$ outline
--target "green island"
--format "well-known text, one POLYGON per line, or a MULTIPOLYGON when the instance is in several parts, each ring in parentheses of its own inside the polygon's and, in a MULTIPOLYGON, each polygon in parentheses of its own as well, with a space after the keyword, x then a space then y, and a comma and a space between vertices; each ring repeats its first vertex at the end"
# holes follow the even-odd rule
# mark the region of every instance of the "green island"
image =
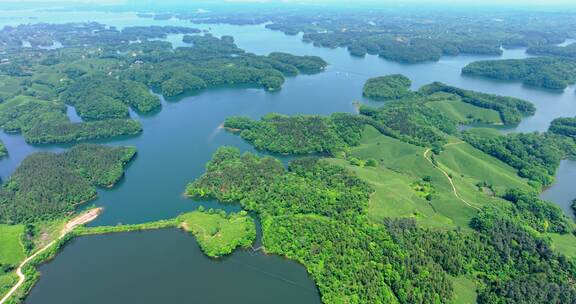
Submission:
POLYGON ((478 61, 470 63, 461 70, 464 75, 480 76, 502 80, 507 80, 522 81, 523 84, 538 87, 555 90, 564 90, 567 86, 576 83, 576 62, 572 59, 552 57, 534 57, 536 58, 517 59, 495 60, 478 61))
POLYGON ((398 99, 410 96, 412 93, 410 92, 411 80, 403 75, 397 74, 393 75, 390 75, 368 79, 363 88, 363 95, 366 97, 377 100, 383 100, 398 99))

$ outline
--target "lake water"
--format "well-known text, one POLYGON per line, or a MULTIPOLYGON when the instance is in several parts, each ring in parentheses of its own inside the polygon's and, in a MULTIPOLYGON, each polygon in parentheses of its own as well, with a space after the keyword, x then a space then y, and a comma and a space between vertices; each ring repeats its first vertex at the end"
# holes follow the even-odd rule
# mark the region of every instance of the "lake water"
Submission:
POLYGON ((34 288, 25 303, 91 304, 112 303, 138 303, 142 304, 179 303, 320 303, 319 296, 315 286, 308 278, 304 268, 292 261, 285 260, 277 256, 258 255, 254 256, 244 251, 238 251, 231 256, 217 261, 206 258, 199 248, 194 238, 186 232, 173 229, 133 233, 123 233, 83 237, 74 240, 59 253, 55 260, 41 267, 42 278, 34 288))
MULTIPOLYGON (((139 18, 132 13, 52 13, 28 12, 0 12, 0 25, 35 22, 96 21, 121 28, 130 25, 184 25, 208 30, 216 35, 233 35, 240 48, 258 54, 267 54, 275 50, 296 54, 321 56, 330 64, 325 72, 315 75, 302 75, 287 79, 281 91, 272 93, 252 88, 237 88, 210 90, 174 101, 164 101, 160 113, 134 117, 142 122, 144 130, 142 135, 102 142, 114 145, 135 145, 139 154, 130 165, 123 180, 113 189, 99 190, 99 198, 92 203, 106 210, 92 225, 107 225, 137 223, 173 217, 182 212, 196 209, 199 204, 229 210, 240 210, 236 204, 224 205, 214 202, 195 202, 182 196, 186 184, 202 174, 206 163, 220 145, 238 146, 242 151, 253 151, 252 147, 237 137, 218 128, 227 116, 241 115, 257 118, 266 113, 275 112, 286 114, 329 114, 335 112, 354 112, 353 100, 368 102, 361 97, 363 83, 370 77, 396 73, 401 73, 412 79, 414 88, 436 81, 468 89, 528 99, 536 105, 536 115, 527 118, 517 127, 506 131, 546 131, 551 120, 557 117, 576 116, 576 99, 573 86, 560 93, 527 87, 517 82, 506 82, 461 76, 460 69, 474 60, 527 57, 524 49, 506 50, 502 57, 468 56, 444 57, 439 62, 407 65, 387 61, 375 56, 360 58, 350 56, 346 50, 318 48, 301 42, 301 36, 289 36, 257 26, 199 25, 176 19, 161 21, 139 18), (28 19, 33 14, 37 19, 28 19)), ((281 273, 301 274, 298 278, 305 285, 311 283, 300 265, 275 257, 253 257, 241 250, 222 262, 215 262, 199 254, 193 239, 173 230, 133 234, 108 235, 81 238, 65 248, 54 261, 40 267, 43 277, 28 299, 27 303, 52 303, 49 298, 58 303, 92 303, 79 297, 92 293, 116 295, 97 302, 125 303, 133 290, 139 290, 146 294, 154 289, 160 296, 172 293, 204 303, 211 296, 227 296, 229 284, 247 292, 246 296, 253 296, 264 290, 250 279, 240 277, 233 283, 210 281, 219 288, 217 293, 212 287, 194 289, 204 283, 204 277, 220 271, 222 280, 235 275, 235 269, 221 266, 242 261, 281 273), (182 272, 171 260, 177 261, 187 272, 182 272), (196 272, 193 265, 203 265, 196 272), (226 292, 221 291, 226 284, 226 292)), ((19 135, 0 134, 11 156, 0 161, 0 175, 4 178, 9 176, 25 156, 36 151, 59 151, 70 146, 29 146, 19 135)), ((576 163, 564 161, 559 171, 558 182, 544 193, 544 197, 564 206, 566 201, 576 197, 576 192, 568 185, 575 179, 576 163)), ((309 292, 287 289, 277 293, 288 292, 294 297, 307 296, 309 292)), ((318 302, 317 294, 315 300, 285 302, 318 302)), ((78 119, 73 111, 69 110, 72 119, 78 119)), ((277 297, 275 302, 292 298, 277 297)), ((281 284, 273 288, 283 289, 281 284)), ((179 39, 172 35, 169 40, 179 39)))

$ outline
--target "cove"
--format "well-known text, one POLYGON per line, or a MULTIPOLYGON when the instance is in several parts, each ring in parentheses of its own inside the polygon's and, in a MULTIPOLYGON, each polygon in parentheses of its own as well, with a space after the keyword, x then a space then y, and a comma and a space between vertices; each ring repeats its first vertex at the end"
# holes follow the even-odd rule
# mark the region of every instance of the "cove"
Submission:
POLYGON ((220 261, 206 258, 200 250, 194 238, 185 232, 174 229, 168 229, 138 233, 123 233, 82 237, 74 240, 63 249, 53 261, 40 267, 42 278, 29 295, 25 303, 81 303, 85 304, 98 303, 249 303, 321 303, 315 286, 307 276, 305 267, 279 257, 260 254, 253 255, 247 251, 238 251, 220 261))

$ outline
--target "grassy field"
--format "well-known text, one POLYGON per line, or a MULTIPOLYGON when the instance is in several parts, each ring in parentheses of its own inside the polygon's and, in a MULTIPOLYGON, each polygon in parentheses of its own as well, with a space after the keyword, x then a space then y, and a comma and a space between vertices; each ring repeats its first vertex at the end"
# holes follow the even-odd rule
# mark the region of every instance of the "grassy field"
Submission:
POLYGON ((6 225, 0 224, 0 264, 16 265, 25 258, 24 248, 22 246, 20 238, 24 231, 24 226, 20 225, 6 225))
POLYGON ((436 212, 431 203, 418 195, 410 185, 414 182, 414 178, 410 176, 393 171, 383 166, 375 167, 360 167, 349 164, 348 161, 340 159, 330 159, 332 163, 339 165, 353 171, 362 179, 368 182, 374 187, 375 191, 370 200, 368 210, 368 215, 371 220, 375 222, 380 222, 387 217, 414 217, 417 221, 426 226, 439 228, 452 227, 454 222, 451 219, 436 212))
POLYGON ((455 197, 451 186, 444 174, 423 157, 426 148, 411 145, 381 134, 372 127, 367 127, 364 132, 361 144, 350 151, 351 156, 361 159, 376 159, 379 164, 376 168, 354 166, 343 160, 332 160, 335 162, 357 172, 359 176, 374 186, 375 191, 370 201, 369 214, 370 218, 377 221, 383 218, 392 216, 413 217, 423 226, 449 229, 458 226, 468 229, 468 224, 471 218, 476 214, 477 210, 469 207, 455 197), (431 183, 435 190, 432 200, 428 201, 421 197, 417 193, 410 185, 427 176, 431 177, 431 183))
POLYGON ((576 258, 576 238, 573 234, 569 233, 563 235, 550 233, 549 235, 552 240, 553 245, 554 249, 563 254, 571 258, 576 258))
POLYGON ((390 137, 384 136, 372 127, 366 127, 360 145, 351 149, 349 155, 362 160, 373 159, 378 160, 378 167, 356 166, 343 159, 332 159, 331 161, 357 173, 359 177, 370 183, 376 191, 371 198, 369 208, 369 218, 377 222, 386 217, 414 217, 423 226, 437 228, 452 228, 459 226, 468 230, 468 223, 481 207, 488 205, 498 206, 506 203, 496 196, 499 192, 511 187, 528 188, 527 181, 518 176, 515 169, 455 138, 451 138, 444 151, 435 157, 439 166, 451 176, 458 193, 470 206, 455 196, 454 191, 446 175, 427 160, 424 156, 425 148, 405 143, 390 137), (412 185, 425 177, 430 178, 434 192, 431 200, 427 200, 416 192, 412 185), (485 182, 494 186, 494 191, 487 187, 478 188, 478 182, 485 182))
POLYGON ((466 143, 461 142, 445 146, 444 150, 437 158, 443 169, 451 173, 455 178, 464 179, 470 184, 476 185, 479 182, 486 182, 492 185, 497 192, 502 191, 508 188, 518 188, 529 189, 530 187, 525 179, 519 177, 516 170, 499 160, 478 150, 466 143))
POLYGON ((463 276, 460 276, 452 278, 454 289, 454 304, 475 304, 477 296, 475 283, 471 280, 463 276))
POLYGON ((433 108, 441 112, 454 121, 464 124, 474 123, 474 122, 490 124, 502 124, 502 121, 498 112, 494 110, 482 108, 456 100, 443 100, 441 101, 437 101, 426 103, 427 107, 433 108))
POLYGON ((200 246, 205 254, 211 257, 219 257, 230 253, 238 247, 250 247, 256 236, 255 224, 252 218, 248 216, 246 212, 232 213, 227 215, 222 212, 211 212, 195 211, 178 216, 182 223, 182 227, 186 230, 190 231, 196 238, 200 246))

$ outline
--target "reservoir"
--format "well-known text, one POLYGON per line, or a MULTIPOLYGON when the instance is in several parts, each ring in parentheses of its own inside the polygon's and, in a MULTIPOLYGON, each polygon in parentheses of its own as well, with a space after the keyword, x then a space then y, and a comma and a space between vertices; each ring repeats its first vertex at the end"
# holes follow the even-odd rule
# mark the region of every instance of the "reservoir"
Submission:
POLYGON ((279 257, 260 254, 253 255, 247 251, 237 251, 230 256, 217 261, 206 258, 191 235, 186 232, 174 229, 82 237, 74 240, 63 249, 52 262, 39 267, 43 277, 28 296, 26 303, 92 304, 105 303, 139 303, 143 304, 166 303, 321 303, 313 282, 307 278, 305 267, 279 257))
MULTIPOLYGON (((315 75, 301 75, 287 79, 281 91, 270 93, 260 89, 244 87, 208 90, 192 95, 162 101, 162 111, 149 115, 130 114, 142 122, 144 132, 139 136, 103 141, 99 143, 114 145, 132 145, 137 147, 138 155, 128 168, 124 179, 112 189, 99 189, 98 198, 89 204, 105 208, 103 214, 89 225, 133 224, 174 217, 180 213, 196 209, 200 205, 232 211, 240 210, 238 205, 213 202, 196 202, 183 196, 186 184, 201 175, 213 152, 222 145, 236 146, 243 151, 255 151, 238 136, 227 133, 219 127, 226 117, 241 115, 256 118, 271 112, 286 114, 330 114, 336 112, 354 112, 353 100, 370 103, 362 98, 362 87, 367 78, 399 73, 411 78, 414 88, 436 81, 467 89, 522 98, 533 102, 537 109, 536 114, 523 120, 518 126, 506 131, 530 132, 545 131, 554 118, 576 116, 576 98, 573 85, 561 93, 527 87, 519 83, 461 76, 461 68, 472 61, 484 59, 526 58, 525 49, 506 50, 503 56, 469 56, 443 57, 439 62, 418 64, 403 64, 387 61, 375 56, 361 58, 350 56, 347 50, 320 48, 301 42, 301 36, 289 36, 267 29, 262 25, 239 26, 229 25, 197 25, 184 20, 156 20, 139 18, 133 13, 57 12, 53 14, 31 11, 21 12, 21 19, 2 19, 3 15, 15 15, 13 11, 0 13, 0 25, 39 22, 94 21, 121 27, 133 25, 184 25, 208 30, 216 36, 232 35, 239 47, 256 54, 267 54, 273 51, 320 56, 330 64, 325 72, 315 75)), ((192 236, 177 230, 154 231, 83 237, 73 241, 52 261, 40 267, 42 277, 25 303, 173 303, 185 298, 195 303, 320 303, 318 292, 302 265, 275 256, 252 255, 247 251, 238 251, 223 260, 208 259, 201 252, 192 236)), ((7 178, 27 155, 39 151, 61 151, 69 145, 30 146, 18 135, 0 133, 11 156, 0 161, 0 177, 7 178)), ((542 196, 559 204, 568 212, 570 199, 576 198, 573 183, 576 172, 576 162, 562 161, 557 182, 542 196)), ((78 120, 75 112, 70 110, 69 115, 78 120)))

